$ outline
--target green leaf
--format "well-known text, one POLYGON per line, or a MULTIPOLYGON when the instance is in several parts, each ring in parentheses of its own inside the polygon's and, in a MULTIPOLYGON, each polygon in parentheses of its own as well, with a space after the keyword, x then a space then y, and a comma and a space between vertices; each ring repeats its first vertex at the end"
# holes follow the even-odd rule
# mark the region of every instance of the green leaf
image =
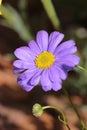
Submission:
POLYGON ((22 18, 18 12, 12 7, 9 5, 2 5, 4 6, 0 6, 0 9, 2 13, 2 15, 4 18, 4 20, 1 20, 0 24, 2 25, 10 28, 17 32, 21 38, 22 39, 26 41, 28 41, 32 39, 33 39, 33 37, 30 32, 30 31, 26 25, 25 24, 22 18))

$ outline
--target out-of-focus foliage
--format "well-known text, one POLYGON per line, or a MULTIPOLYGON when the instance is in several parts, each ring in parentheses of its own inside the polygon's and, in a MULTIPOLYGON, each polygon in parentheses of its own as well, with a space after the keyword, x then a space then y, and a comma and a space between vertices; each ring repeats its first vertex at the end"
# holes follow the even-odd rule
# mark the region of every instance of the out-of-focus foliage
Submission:
MULTIPOLYGON (((2 3, 2 0, 0 0, 0 7, 2 3)), ((2 14, 0 10, 0 16, 2 14)))
POLYGON ((60 29, 60 21, 56 13, 55 9, 51 0, 41 0, 42 3, 44 8, 45 9, 47 14, 48 14, 48 16, 52 23, 55 29, 60 29))
POLYGON ((9 5, 4 5, 6 6, 1 6, 0 9, 3 15, 4 19, 0 21, 0 24, 10 28, 14 30, 18 33, 21 38, 22 39, 26 41, 28 41, 32 39, 33 38, 31 34, 29 29, 24 22, 21 16, 14 8, 9 5))
MULTIPOLYGON (((72 29, 70 32, 70 37, 75 40, 78 47, 78 54, 80 57, 80 65, 82 66, 87 70, 87 29, 83 27, 79 27, 72 29)), ((77 66, 75 69, 75 73, 71 74, 71 77, 68 78, 68 82, 67 82, 66 86, 68 86, 69 92, 70 90, 72 94, 73 92, 83 95, 87 95, 87 71, 84 70, 80 70, 77 66)))

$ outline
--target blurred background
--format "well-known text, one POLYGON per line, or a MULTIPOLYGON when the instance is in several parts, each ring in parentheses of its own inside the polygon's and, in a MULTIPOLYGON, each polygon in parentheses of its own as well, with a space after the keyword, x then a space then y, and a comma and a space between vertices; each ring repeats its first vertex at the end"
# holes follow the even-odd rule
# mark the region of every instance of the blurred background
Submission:
MULTIPOLYGON (((57 118, 58 114, 56 111, 50 110, 45 111, 43 115, 39 118, 34 117, 32 113, 32 107, 35 103, 39 103, 43 105, 53 105, 62 109, 65 113, 69 123, 72 130, 80 130, 81 128, 77 118, 71 107, 67 98, 63 91, 61 90, 57 92, 50 91, 45 93, 42 89, 40 85, 36 87, 30 92, 26 92, 19 86, 18 86, 16 81, 18 75, 13 75, 13 67, 12 62, 16 59, 13 53, 16 48, 27 44, 31 39, 35 38, 37 31, 44 29, 50 33, 55 30, 59 31, 65 34, 64 40, 74 39, 78 48, 78 54, 81 58, 80 65, 87 69, 87 0, 51 0, 54 6, 58 17, 61 24, 56 28, 54 27, 45 10, 41 1, 41 0, 14 0, 3 0, 1 4, 5 5, 1 7, 2 13, 0 17, 0 130, 40 130, 38 129, 47 130, 57 130, 59 129, 64 130, 68 129, 60 123, 57 118)), ((63 86, 67 88, 72 100, 78 109, 87 126, 87 72, 75 68, 75 70, 69 73, 69 75, 66 81, 63 81, 63 86)), ((49 5, 48 6, 49 9, 49 5)))

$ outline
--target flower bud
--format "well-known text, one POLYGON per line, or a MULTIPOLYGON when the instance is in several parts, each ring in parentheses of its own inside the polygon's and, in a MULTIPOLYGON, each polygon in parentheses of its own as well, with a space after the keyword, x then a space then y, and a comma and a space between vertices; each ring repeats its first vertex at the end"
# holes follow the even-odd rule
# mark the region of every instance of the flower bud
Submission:
POLYGON ((39 117, 41 116, 43 112, 43 107, 39 104, 37 103, 34 105, 33 106, 32 112, 34 116, 39 117))

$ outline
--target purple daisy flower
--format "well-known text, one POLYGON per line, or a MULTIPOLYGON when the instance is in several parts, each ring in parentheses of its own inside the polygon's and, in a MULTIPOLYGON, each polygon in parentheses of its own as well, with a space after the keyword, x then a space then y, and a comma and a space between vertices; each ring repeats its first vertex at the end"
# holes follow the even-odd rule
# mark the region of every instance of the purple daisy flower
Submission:
POLYGON ((75 53, 77 50, 77 46, 76 48, 75 43, 73 40, 69 40, 60 44, 60 43, 64 37, 64 34, 60 33, 56 31, 52 32, 49 36, 48 33, 46 31, 42 30, 38 32, 36 36, 36 41, 33 40, 28 43, 28 46, 24 46, 17 49, 16 49, 14 53, 17 58, 19 58, 19 60, 14 61, 13 65, 15 66, 14 73, 17 73, 22 72, 18 78, 17 80, 19 85, 23 87, 24 90, 29 91, 33 89, 38 83, 41 83, 42 87, 42 88, 44 91, 48 91, 52 89, 55 91, 57 91, 61 89, 62 85, 62 80, 65 80, 67 77, 68 71, 73 70, 75 66, 79 64, 80 60, 80 58, 72 53, 75 53))

